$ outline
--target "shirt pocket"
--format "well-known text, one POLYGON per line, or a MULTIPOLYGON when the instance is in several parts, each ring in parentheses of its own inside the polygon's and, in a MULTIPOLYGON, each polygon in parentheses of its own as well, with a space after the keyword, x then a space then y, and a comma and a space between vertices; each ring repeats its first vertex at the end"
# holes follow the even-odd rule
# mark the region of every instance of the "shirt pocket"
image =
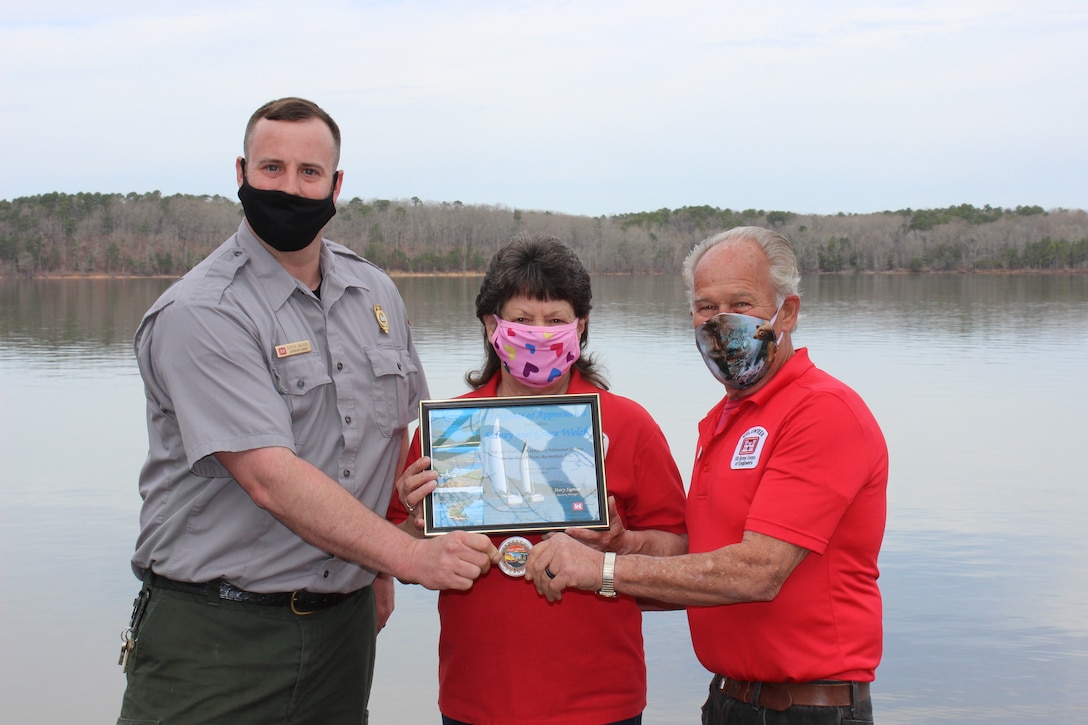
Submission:
POLYGON ((371 400, 374 417, 380 430, 384 436, 389 437, 405 429, 412 417, 408 410, 410 398, 409 387, 409 375, 417 372, 416 367, 412 361, 407 349, 388 347, 369 347, 366 351, 370 361, 373 373, 373 393, 371 400))
POLYGON ((317 410, 324 401, 325 395, 332 380, 319 352, 315 350, 311 352, 275 359, 272 365, 276 386, 291 414, 293 427, 297 432, 300 424, 317 410))

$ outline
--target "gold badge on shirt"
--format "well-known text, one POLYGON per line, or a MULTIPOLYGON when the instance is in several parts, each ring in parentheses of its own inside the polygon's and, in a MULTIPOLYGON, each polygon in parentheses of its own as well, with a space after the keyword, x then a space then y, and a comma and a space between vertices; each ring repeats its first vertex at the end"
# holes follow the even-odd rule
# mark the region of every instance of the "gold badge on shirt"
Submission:
POLYGON ((389 334, 389 322, 385 312, 381 305, 376 304, 373 308, 375 317, 383 334, 389 334))
POLYGON ((275 351, 277 358, 281 358, 304 353, 308 353, 312 351, 312 346, 309 340, 294 342, 276 346, 275 351))

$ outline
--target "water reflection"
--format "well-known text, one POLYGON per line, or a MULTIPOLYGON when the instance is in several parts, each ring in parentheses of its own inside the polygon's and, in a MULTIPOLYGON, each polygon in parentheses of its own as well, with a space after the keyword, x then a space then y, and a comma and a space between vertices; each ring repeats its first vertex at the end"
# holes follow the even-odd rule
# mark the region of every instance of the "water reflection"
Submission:
MULTIPOLYGON (((1082 363, 1088 353, 1088 276, 887 276, 806 277, 798 344, 808 346, 815 362, 860 390, 884 428, 892 452, 888 531, 881 561, 887 645, 873 696, 881 723, 1016 722, 1040 716, 1067 722, 1088 719, 1079 691, 1088 669, 1088 501, 1083 494, 1084 411, 1088 406, 1082 363)), ((136 583, 128 568, 137 522, 136 474, 146 452, 142 391, 129 343, 139 318, 170 280, 0 280, 0 587, 0 649, 19 655, 0 658, 0 697, 11 722, 113 722, 124 681, 114 663, 136 583), (63 680, 67 698, 50 697, 63 680)), ((616 391, 639 400, 662 425, 685 479, 692 463, 695 423, 722 393, 695 351, 682 283, 674 277, 597 277, 590 340, 616 391)), ((435 722, 437 620, 432 592, 401 586, 398 613, 381 637, 372 723, 435 722)), ((473 306, 480 278, 399 278, 435 398, 465 391, 463 373, 481 362, 483 343, 473 306)), ((708 679, 692 655, 682 613, 649 614, 645 628, 651 689, 646 725, 694 722, 708 679)))
POLYGON ((83 345, 109 347, 128 344, 143 313, 170 282, 156 279, 67 279, 23 280, 0 280, 0 338, 5 345, 52 350, 62 356, 71 351, 65 349, 72 345, 83 345))

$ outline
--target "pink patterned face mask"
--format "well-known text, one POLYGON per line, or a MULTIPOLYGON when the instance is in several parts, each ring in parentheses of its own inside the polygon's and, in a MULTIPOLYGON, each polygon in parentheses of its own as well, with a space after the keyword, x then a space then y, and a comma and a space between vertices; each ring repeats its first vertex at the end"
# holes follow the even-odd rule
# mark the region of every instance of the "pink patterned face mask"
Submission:
POLYGON ((491 341, 505 369, 519 381, 531 387, 545 387, 567 372, 580 355, 578 324, 577 319, 568 324, 538 327, 506 321, 495 315, 496 327, 491 337, 491 341))

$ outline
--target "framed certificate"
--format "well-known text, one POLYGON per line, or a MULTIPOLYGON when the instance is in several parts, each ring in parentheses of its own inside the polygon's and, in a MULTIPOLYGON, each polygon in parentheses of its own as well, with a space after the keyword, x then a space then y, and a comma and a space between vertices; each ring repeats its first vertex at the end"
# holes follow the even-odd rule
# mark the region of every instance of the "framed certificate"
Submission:
POLYGON ((426 536, 457 530, 497 533, 561 530, 572 527, 607 529, 609 525, 599 402, 597 394, 566 395, 421 401, 419 418, 422 453, 431 458, 431 467, 438 473, 437 488, 423 500, 426 536))

